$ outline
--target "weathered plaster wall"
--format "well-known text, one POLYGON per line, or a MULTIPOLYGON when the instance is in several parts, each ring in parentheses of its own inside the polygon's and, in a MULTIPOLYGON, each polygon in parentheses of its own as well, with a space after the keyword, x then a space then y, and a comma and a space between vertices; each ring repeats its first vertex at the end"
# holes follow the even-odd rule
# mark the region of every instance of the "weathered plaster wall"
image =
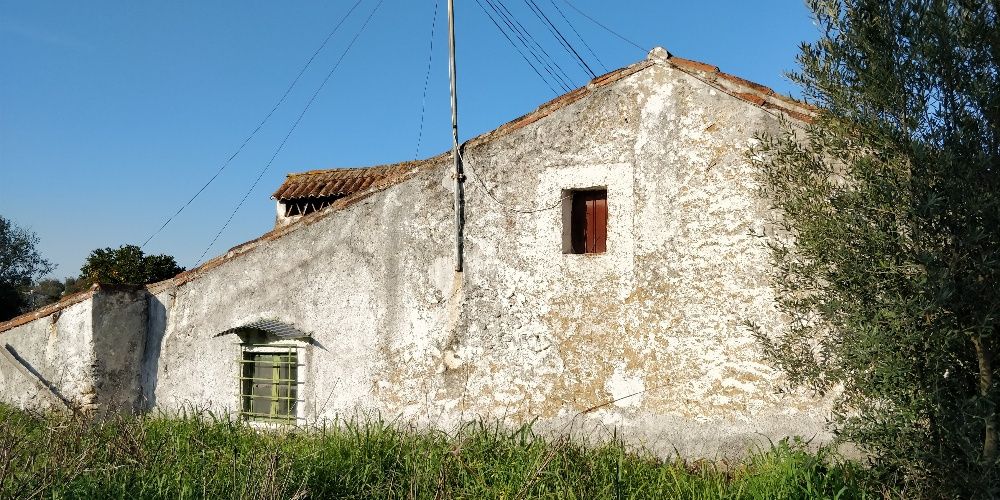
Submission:
POLYGON ((93 319, 92 323, 93 341, 93 373, 97 406, 102 412, 113 411, 130 411, 141 409, 140 371, 146 339, 147 313, 147 293, 144 287, 132 287, 127 286, 114 289, 103 289, 92 298, 93 319))
POLYGON ((234 335, 217 336, 220 332, 263 318, 279 319, 313 335, 315 342, 304 349, 305 415, 308 420, 356 411, 393 411, 396 407, 383 405, 377 381, 395 369, 386 353, 393 343, 408 339, 429 339, 444 330, 444 297, 451 292, 448 265, 435 267, 449 252, 451 207, 436 168, 411 180, 262 245, 183 285, 158 292, 154 300, 164 308, 150 307, 151 337, 147 352, 159 351, 159 356, 148 355, 145 373, 147 399, 160 408, 178 409, 186 405, 231 410, 236 409, 238 340, 234 335))
POLYGON ((121 286, 105 286, 89 294, 86 299, 24 324, 0 333, 0 348, 12 347, 15 359, 0 358, 0 401, 26 409, 66 411, 66 404, 59 402, 59 396, 75 410, 98 415, 111 411, 131 411, 137 408, 140 392, 139 368, 146 335, 145 315, 147 293, 143 287, 121 286), (55 389, 58 398, 53 398, 51 391, 38 387, 39 379, 55 389), (20 362, 15 358, 20 358, 31 376, 27 375, 14 364, 20 362))
POLYGON ((780 374, 764 364, 744 324, 748 319, 769 327, 781 327, 769 283, 767 251, 760 234, 766 208, 755 196, 754 175, 745 157, 755 132, 777 129, 778 119, 759 108, 726 95, 669 66, 657 63, 523 128, 467 149, 467 268, 461 277, 452 273, 451 179, 446 162, 387 190, 271 241, 267 241, 193 280, 155 296, 165 312, 149 321, 162 329, 157 368, 147 370, 147 396, 163 409, 193 405, 235 410, 237 339, 217 333, 262 318, 278 318, 314 335, 315 343, 305 349, 305 419, 310 420, 368 412, 446 427, 469 418, 542 419, 542 424, 560 428, 568 422, 585 429, 617 427, 653 449, 705 456, 741 448, 758 433, 772 437, 821 434, 825 403, 803 395, 777 395, 780 374), (562 190, 606 186, 609 209, 608 252, 602 255, 562 254, 562 190))
MULTIPOLYGON (((610 85, 595 86, 589 95, 520 128, 471 142, 464 152, 467 171, 466 272, 453 273, 452 179, 447 158, 422 167, 408 180, 343 207, 304 217, 276 237, 264 237, 184 279, 155 286, 142 300, 132 297, 85 305, 99 311, 121 310, 92 324, 74 324, 75 330, 90 331, 114 353, 101 373, 121 373, 123 384, 112 393, 139 397, 145 409, 237 411, 239 338, 220 333, 260 319, 278 319, 312 335, 312 343, 302 343, 302 417, 307 421, 370 414, 447 428, 474 417, 524 422, 537 418, 541 427, 599 433, 617 427, 620 434, 661 453, 712 456, 745 450, 748 441, 792 435, 821 436, 827 403, 802 394, 777 394, 780 374, 765 364, 743 323, 750 320, 769 328, 782 328, 774 303, 763 231, 766 207, 755 195, 754 173, 744 157, 757 131, 777 130, 779 120, 759 107, 725 94, 660 60, 610 85), (562 254, 564 189, 606 187, 609 217, 607 253, 599 255, 562 254)), ((11 339, 43 338, 48 328, 39 320, 2 335, 11 339)))
MULTIPOLYGON (((91 366, 94 362, 92 338, 93 305, 90 299, 73 305, 57 313, 17 327, 0 334, 0 349, 8 345, 39 375, 56 388, 63 397, 77 407, 86 408, 96 404, 96 391, 94 387, 91 366)), ((56 401, 6 359, 0 357, 0 400, 17 407, 36 410, 65 410, 64 406, 56 401)))
MULTIPOLYGON (((777 130, 779 120, 756 106, 730 97, 667 65, 655 65, 510 135, 466 153, 470 169, 485 182, 469 181, 469 249, 463 320, 444 355, 455 359, 442 375, 452 390, 438 393, 439 401, 453 401, 467 412, 493 417, 513 415, 589 424, 617 425, 659 450, 679 449, 689 455, 712 455, 726 449, 738 449, 756 435, 822 435, 826 404, 804 394, 778 396, 779 373, 765 365, 745 324, 748 319, 769 328, 781 328, 770 284, 768 252, 762 234, 766 207, 756 196, 755 175, 745 156, 757 131, 777 130), (600 255, 561 254, 561 212, 557 209, 526 214, 515 212, 557 205, 564 188, 607 186, 609 219, 608 253, 600 255)), ((414 386, 426 380, 413 371, 399 377, 414 386)))

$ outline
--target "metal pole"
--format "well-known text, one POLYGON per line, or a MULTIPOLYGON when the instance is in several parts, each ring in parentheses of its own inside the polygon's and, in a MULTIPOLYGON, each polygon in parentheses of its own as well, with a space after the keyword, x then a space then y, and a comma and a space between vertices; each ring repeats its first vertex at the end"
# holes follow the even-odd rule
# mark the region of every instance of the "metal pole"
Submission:
POLYGON ((461 158, 459 153, 457 99, 457 81, 455 47, 454 0, 448 0, 449 40, 449 63, 451 107, 454 171, 455 247, 455 272, 463 272, 463 259, 464 207, 464 198, 463 185, 464 177, 461 158))

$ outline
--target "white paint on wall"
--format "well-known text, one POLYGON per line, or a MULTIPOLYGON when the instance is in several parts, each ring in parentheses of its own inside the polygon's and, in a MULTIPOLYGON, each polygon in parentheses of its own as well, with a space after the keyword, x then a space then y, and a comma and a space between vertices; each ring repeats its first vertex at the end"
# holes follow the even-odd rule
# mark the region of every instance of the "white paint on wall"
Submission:
MULTIPOLYGON (((472 418, 501 419, 512 424, 537 420, 539 427, 585 429, 599 434, 609 426, 627 427, 626 437, 656 452, 701 456, 745 448, 748 441, 792 435, 822 435, 829 402, 801 393, 777 393, 783 376, 765 363, 744 324, 748 319, 771 329, 784 325, 774 306, 766 241, 751 234, 767 219, 766 204, 757 197, 754 173, 745 156, 755 131, 778 130, 779 122, 759 108, 716 91, 670 65, 658 62, 524 127, 467 148, 464 155, 471 180, 466 183, 466 271, 453 272, 453 215, 449 158, 421 168, 410 179, 326 215, 306 216, 278 237, 261 240, 178 285, 163 285, 147 298, 146 342, 139 368, 144 407, 238 412, 238 341, 217 334, 260 318, 277 318, 313 335, 303 350, 303 419, 307 422, 366 415, 449 429, 472 418), (607 253, 597 255, 563 254, 563 191, 606 186, 609 217, 607 253)), ((66 309, 54 342, 43 318, 0 335, 39 350, 38 357, 67 365, 61 379, 77 396, 87 393, 86 365, 92 358, 62 341, 76 335, 84 346, 91 326, 85 314, 66 309)), ((0 397, 23 406, 34 406, 0 367, 0 397)))

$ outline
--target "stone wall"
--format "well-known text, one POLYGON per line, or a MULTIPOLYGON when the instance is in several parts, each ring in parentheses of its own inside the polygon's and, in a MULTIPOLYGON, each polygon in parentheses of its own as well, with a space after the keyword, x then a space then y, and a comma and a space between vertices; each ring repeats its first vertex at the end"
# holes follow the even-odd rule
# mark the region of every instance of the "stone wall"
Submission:
POLYGON ((50 313, 0 333, 0 348, 7 350, 8 355, 0 358, 0 401, 26 409, 48 411, 69 411, 100 415, 108 411, 132 411, 138 408, 139 393, 139 365, 146 333, 145 323, 146 293, 143 287, 125 286, 104 286, 83 294, 70 305, 54 309, 50 313))
POLYGON ((0 334, 0 348, 10 347, 14 352, 15 359, 19 358, 32 375, 28 376, 10 357, 0 358, 0 397, 5 402, 21 408, 43 410, 66 410, 57 397, 60 396, 74 406, 84 408, 96 402, 91 369, 93 362, 92 335, 93 308, 90 299, 65 308, 57 313, 17 327, 0 334), (58 391, 59 396, 54 398, 51 393, 37 383, 39 377, 58 391))

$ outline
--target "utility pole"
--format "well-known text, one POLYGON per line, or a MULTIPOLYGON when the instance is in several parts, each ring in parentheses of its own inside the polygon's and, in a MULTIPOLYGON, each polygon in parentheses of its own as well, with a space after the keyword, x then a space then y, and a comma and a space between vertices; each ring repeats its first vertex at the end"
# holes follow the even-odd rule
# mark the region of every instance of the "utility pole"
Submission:
POLYGON ((458 142, 457 81, 455 47, 454 0, 448 0, 449 40, 449 66, 453 149, 454 169, 454 200, 455 222, 455 272, 463 272, 464 222, 464 176, 458 142))

